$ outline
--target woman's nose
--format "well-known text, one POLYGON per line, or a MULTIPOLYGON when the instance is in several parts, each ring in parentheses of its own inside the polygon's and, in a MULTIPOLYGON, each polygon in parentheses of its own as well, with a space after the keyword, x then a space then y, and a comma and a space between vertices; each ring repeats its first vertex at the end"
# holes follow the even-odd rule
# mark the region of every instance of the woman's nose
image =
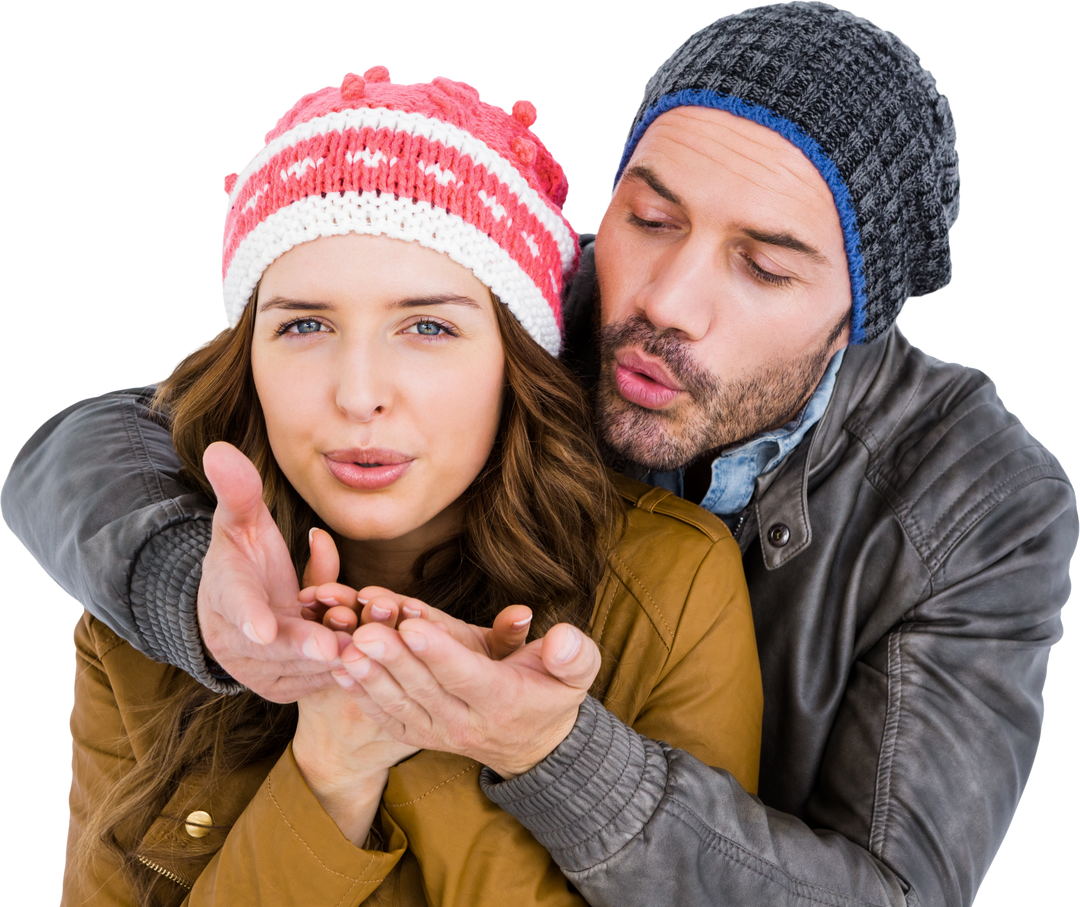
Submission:
POLYGON ((339 410, 351 420, 359 422, 366 422, 389 411, 393 396, 392 368, 375 344, 357 344, 344 347, 337 365, 335 401, 339 410))

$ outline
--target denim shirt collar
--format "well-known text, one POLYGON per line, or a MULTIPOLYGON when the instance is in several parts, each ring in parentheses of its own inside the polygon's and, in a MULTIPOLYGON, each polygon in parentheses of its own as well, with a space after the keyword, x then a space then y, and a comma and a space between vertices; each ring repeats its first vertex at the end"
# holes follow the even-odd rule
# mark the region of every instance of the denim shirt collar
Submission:
MULTIPOLYGON (((738 514, 750 503, 757 478, 777 467, 788 453, 798 445, 810 428, 818 422, 827 408, 844 354, 842 348, 832 358, 818 386, 796 418, 779 428, 761 433, 736 446, 722 452, 713 460, 711 485, 699 505, 719 516, 738 514)), ((644 481, 683 497, 683 473, 681 469, 648 473, 644 481)))

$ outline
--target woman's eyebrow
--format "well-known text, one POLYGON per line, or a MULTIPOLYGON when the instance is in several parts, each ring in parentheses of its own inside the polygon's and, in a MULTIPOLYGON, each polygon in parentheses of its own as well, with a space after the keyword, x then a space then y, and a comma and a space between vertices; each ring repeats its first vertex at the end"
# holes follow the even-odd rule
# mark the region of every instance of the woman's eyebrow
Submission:
POLYGON ((394 303, 395 307, 410 308, 416 308, 435 305, 462 305, 478 309, 482 307, 474 300, 468 297, 452 294, 437 294, 428 296, 404 298, 394 303))
MULTIPOLYGON (((482 306, 471 298, 454 294, 435 294, 430 296, 407 297, 394 301, 389 307, 414 308, 442 305, 459 305, 478 309, 482 306)), ((270 309, 280 309, 288 311, 331 311, 337 308, 329 302, 314 300, 296 299, 274 296, 259 304, 258 312, 264 312, 270 309)))
POLYGON ((275 308, 286 310, 323 311, 332 310, 336 307, 327 302, 307 300, 300 300, 276 296, 259 303, 258 312, 264 312, 270 309, 275 308))

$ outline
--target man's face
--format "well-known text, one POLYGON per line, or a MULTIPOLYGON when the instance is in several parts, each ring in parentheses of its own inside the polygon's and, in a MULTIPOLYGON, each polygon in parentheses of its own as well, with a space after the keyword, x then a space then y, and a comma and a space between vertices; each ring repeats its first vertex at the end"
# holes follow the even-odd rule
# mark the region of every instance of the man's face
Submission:
POLYGON ((598 232, 595 249, 601 304, 601 369, 597 405, 603 439, 621 456, 654 469, 672 469, 786 422, 797 413, 817 385, 832 354, 848 343, 851 293, 843 235, 830 190, 814 166, 795 146, 768 128, 723 111, 684 106, 661 115, 645 132, 622 176, 598 232))

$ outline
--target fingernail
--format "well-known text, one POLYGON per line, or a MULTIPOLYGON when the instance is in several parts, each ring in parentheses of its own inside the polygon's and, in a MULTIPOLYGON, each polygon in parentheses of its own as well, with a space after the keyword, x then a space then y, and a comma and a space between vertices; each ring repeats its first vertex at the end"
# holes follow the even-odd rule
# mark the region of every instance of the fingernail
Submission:
POLYGON ((259 636, 252 622, 248 621, 243 624, 242 629, 245 636, 251 641, 257 644, 261 645, 265 644, 264 640, 259 636))
POLYGON ((368 656, 377 659, 384 655, 385 651, 385 646, 383 642, 379 641, 373 641, 371 642, 365 641, 361 643, 354 643, 358 649, 368 656))
POLYGON ((332 629, 340 630, 344 630, 350 625, 345 621, 334 618, 330 618, 328 622, 332 629))
POLYGON ((568 631, 563 645, 554 660, 562 664, 568 662, 574 658, 580 650, 581 646, 581 634, 573 631, 568 631))
POLYGON ((402 612, 405 617, 414 619, 422 617, 422 613, 420 610, 406 606, 402 606, 402 612))
POLYGON ((357 600, 360 604, 365 605, 369 602, 369 599, 361 598, 358 594, 357 599, 357 600))
POLYGON ((347 671, 352 677, 362 679, 366 677, 370 671, 371 661, 366 657, 362 656, 355 661, 345 662, 347 671))
POLYGON ((308 534, 309 547, 312 543, 315 531, 315 527, 310 527, 308 534))
POLYGON ((371 617, 376 620, 384 620, 388 618, 392 615, 392 610, 383 606, 372 606, 371 611, 371 617))
POLYGON ((313 637, 309 637, 302 645, 303 654, 310 659, 318 661, 324 661, 326 660, 318 644, 317 640, 313 637))
POLYGON ((336 606, 338 603, 336 599, 332 597, 328 597, 322 598, 317 597, 317 601, 323 604, 332 605, 336 606))
POLYGON ((342 672, 333 671, 331 674, 335 681, 344 689, 349 689, 355 686, 356 684, 355 680, 349 675, 347 671, 340 671, 342 672))
POLYGON ((529 617, 513 622, 511 626, 513 630, 519 630, 529 626, 533 617, 530 615, 529 617))
POLYGON ((409 631, 410 630, 399 630, 402 640, 409 649, 413 651, 422 651, 426 646, 426 638, 423 634, 409 631))

